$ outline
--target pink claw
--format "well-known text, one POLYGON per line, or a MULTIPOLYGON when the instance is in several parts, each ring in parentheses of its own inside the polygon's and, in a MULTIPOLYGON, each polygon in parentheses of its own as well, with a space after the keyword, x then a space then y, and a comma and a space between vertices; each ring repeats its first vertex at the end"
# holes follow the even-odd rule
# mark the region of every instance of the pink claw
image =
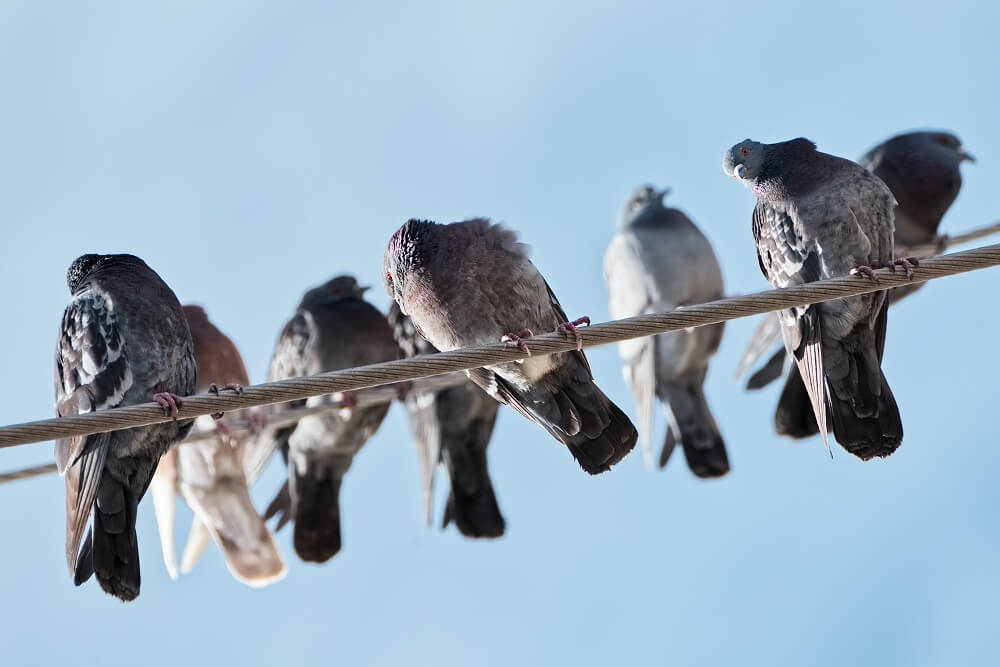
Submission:
MULTIPOLYGON (((207 391, 216 395, 220 395, 220 391, 229 390, 234 392, 240 396, 243 392, 243 386, 239 384, 229 383, 220 387, 215 383, 211 383, 207 391)), ((223 418, 225 412, 218 412, 211 415, 212 418, 217 421, 223 418)))
POLYGON ((393 385, 397 394, 397 398, 401 401, 405 400, 407 396, 413 387, 413 382, 409 380, 398 382, 393 385))
POLYGON ((152 398, 156 402, 162 407, 169 412, 170 416, 176 417, 183 402, 182 397, 169 392, 155 393, 152 398))
POLYGON ((868 278, 878 285, 880 281, 872 266, 868 265, 860 265, 851 271, 851 275, 856 275, 868 278))
POLYGON ((587 315, 570 322, 564 322, 558 326, 558 331, 565 333, 570 334, 574 337, 577 344, 577 350, 582 352, 583 346, 583 342, 582 337, 576 327, 584 324, 588 326, 592 323, 587 315))
POLYGON ((526 353, 529 356, 531 356, 531 352, 527 345, 525 344, 523 339, 532 337, 535 334, 529 329, 523 329, 516 333, 507 333, 501 337, 501 342, 514 344, 519 349, 526 353))
POLYGON ((919 260, 914 257, 904 257, 895 259, 891 265, 889 266, 890 270, 895 271, 895 266, 900 266, 904 268, 908 280, 912 280, 913 274, 913 269, 919 265, 919 260))
POLYGON ((356 407, 358 402, 357 395, 351 391, 344 391, 339 394, 338 400, 342 408, 348 408, 348 409, 356 407))

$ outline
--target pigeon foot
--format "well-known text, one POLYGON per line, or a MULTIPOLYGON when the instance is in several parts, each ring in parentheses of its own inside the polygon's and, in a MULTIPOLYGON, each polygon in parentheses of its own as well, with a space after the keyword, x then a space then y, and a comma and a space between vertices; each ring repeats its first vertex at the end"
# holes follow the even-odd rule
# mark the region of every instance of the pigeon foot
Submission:
POLYGON ((577 344, 577 350, 582 352, 583 346, 582 337, 577 329, 577 327, 584 324, 588 326, 592 323, 588 316, 584 316, 570 322, 564 322, 558 326, 558 331, 571 335, 574 337, 577 344))

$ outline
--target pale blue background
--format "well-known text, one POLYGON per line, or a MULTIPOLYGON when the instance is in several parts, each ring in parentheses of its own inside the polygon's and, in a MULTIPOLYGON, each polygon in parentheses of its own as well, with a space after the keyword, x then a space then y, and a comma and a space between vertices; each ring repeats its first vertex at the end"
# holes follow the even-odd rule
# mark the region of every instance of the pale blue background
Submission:
MULTIPOLYGON (((927 126, 954 128, 981 163, 965 168, 965 188, 943 225, 953 233, 990 222, 999 214, 997 4, 847 2, 819 10, 807 3, 732 2, 670 8, 666 3, 319 3, 186 2, 109 4, 9 0, 0 4, 0 291, 3 355, 0 424, 52 415, 52 353, 58 319, 68 297, 63 271, 84 251, 129 251, 144 257, 187 302, 200 302, 241 347, 255 380, 262 379, 275 337, 304 289, 342 271, 378 285, 381 254, 390 233, 410 215, 443 221, 487 215, 518 228, 570 315, 608 318, 600 262, 620 205, 632 187, 649 180, 675 188, 670 201, 688 211, 715 243, 731 293, 764 288, 749 235, 752 196, 720 170, 722 151, 747 136, 768 142, 806 135, 826 151, 854 157, 893 132, 927 126)), ((258 592, 233 581, 213 546, 193 575, 174 583, 164 573, 150 503, 140 511, 143 595, 127 607, 89 585, 75 590, 64 567, 62 481, 51 477, 0 487, 0 643, 3 664, 208 664, 893 664, 986 664, 997 655, 1000 443, 994 428, 998 270, 941 280, 891 313, 885 368, 903 412, 907 440, 890 460, 862 464, 837 448, 832 462, 818 440, 797 444, 775 438, 769 426, 777 389, 746 395, 730 376, 755 320, 731 323, 707 385, 729 448, 734 472, 720 482, 696 482, 678 456, 662 474, 646 472, 637 453, 609 474, 590 479, 559 445, 513 413, 502 412, 490 458, 509 534, 498 542, 473 542, 422 525, 415 456, 398 407, 356 461, 343 490, 345 550, 319 569, 296 562, 287 532, 278 538, 291 570, 283 583, 258 592)), ((589 353, 601 385, 632 409, 611 347, 589 353)), ((0 470, 50 459, 50 443, 0 452, 0 470)), ((281 479, 277 464, 253 492, 263 505, 281 479)))

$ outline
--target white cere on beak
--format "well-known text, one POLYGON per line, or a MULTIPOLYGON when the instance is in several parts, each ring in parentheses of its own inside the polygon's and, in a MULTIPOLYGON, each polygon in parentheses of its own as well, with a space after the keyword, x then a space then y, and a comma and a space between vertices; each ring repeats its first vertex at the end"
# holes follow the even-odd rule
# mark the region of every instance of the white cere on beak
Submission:
POLYGON ((738 179, 743 180, 746 169, 745 165, 739 164, 734 167, 733 171, 733 175, 738 179))

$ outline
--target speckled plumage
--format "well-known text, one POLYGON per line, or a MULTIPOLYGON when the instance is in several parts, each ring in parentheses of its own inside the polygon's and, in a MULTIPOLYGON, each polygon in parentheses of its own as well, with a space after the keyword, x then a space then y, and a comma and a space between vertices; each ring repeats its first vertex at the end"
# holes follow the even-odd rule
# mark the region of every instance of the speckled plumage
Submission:
MULTIPOLYGON (((725 172, 740 179, 757 197, 752 223, 760 269, 773 287, 784 287, 848 274, 859 265, 888 266, 893 260, 893 195, 881 180, 854 162, 816 151, 814 144, 803 138, 777 144, 762 144, 747 140, 736 145, 724 155, 725 172)), ((828 410, 836 439, 849 451, 864 459, 891 454, 902 440, 902 428, 896 403, 880 369, 885 333, 887 301, 884 291, 779 312, 786 349, 795 359, 806 386, 816 420, 825 438, 828 410)))
MULTIPOLYGON (((389 409, 389 403, 350 409, 348 417, 338 411, 305 417, 294 426, 278 434, 287 453, 288 479, 266 512, 266 518, 279 515, 279 527, 289 520, 294 520, 294 546, 301 559, 312 562, 324 562, 336 554, 341 546, 339 493, 342 480, 354 457, 377 430, 389 409)), ((287 323, 279 337, 272 360, 269 381, 312 374, 399 359, 401 354, 385 316, 362 298, 364 291, 351 276, 339 276, 306 293, 292 319, 287 323)))
MULTIPOLYGON (((497 342, 506 333, 529 329, 534 332, 552 332, 568 319, 550 289, 528 256, 528 251, 512 231, 481 218, 444 225, 414 220, 407 221, 391 238, 382 264, 386 288, 405 314, 411 317, 419 332, 441 351, 497 342)), ((592 475, 605 471, 624 457, 634 446, 637 434, 629 419, 596 387, 584 353, 575 351, 495 365, 469 372, 472 379, 497 400, 511 406, 565 444, 583 468, 592 475)))
MULTIPOLYGON (((64 416, 152 401, 153 394, 168 392, 183 396, 194 392, 196 373, 190 332, 177 298, 165 282, 139 258, 131 255, 85 255, 74 261, 66 275, 72 298, 64 313, 57 342, 55 387, 57 415, 64 416)), ((161 456, 189 431, 192 421, 173 421, 132 429, 59 440, 55 449, 58 470, 67 478, 67 560, 77 586, 95 573, 103 590, 125 601, 133 599, 139 594, 140 576, 135 527, 137 505, 143 496, 161 456), (94 522, 81 549, 80 543, 92 509, 94 522)))

